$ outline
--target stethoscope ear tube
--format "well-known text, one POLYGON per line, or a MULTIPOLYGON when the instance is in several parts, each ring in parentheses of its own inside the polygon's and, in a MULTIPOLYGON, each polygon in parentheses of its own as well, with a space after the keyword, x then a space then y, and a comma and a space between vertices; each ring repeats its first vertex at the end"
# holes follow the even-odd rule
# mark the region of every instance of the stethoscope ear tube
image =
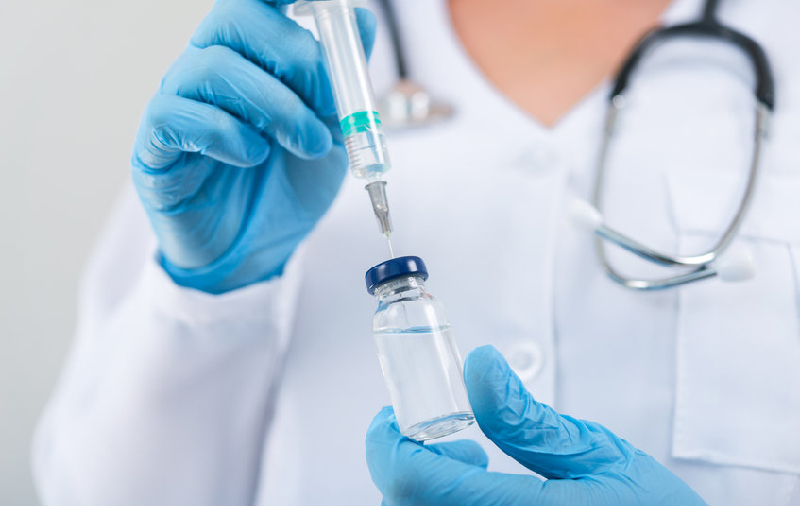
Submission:
MULTIPOLYGON (((746 186, 737 211, 715 245, 709 250, 701 254, 689 256, 681 256, 660 252, 637 241, 607 225, 602 214, 603 190, 606 166, 606 157, 614 130, 617 114, 624 105, 624 100, 614 100, 609 106, 604 138, 598 158, 596 179, 594 193, 594 203, 590 212, 585 206, 579 214, 583 215, 582 223, 584 227, 591 226, 596 236, 596 253, 599 261, 610 278, 624 286, 639 290, 656 290, 682 285, 709 278, 717 275, 717 262, 734 239, 749 208, 755 190, 763 141, 767 136, 771 113, 763 104, 757 103, 755 135, 755 144, 746 186), (608 262, 605 250, 605 242, 610 242, 644 259, 660 265, 694 268, 687 273, 661 279, 639 280, 628 278, 613 268, 608 262)), ((729 276, 731 281, 738 276, 729 276)), ((576 205, 571 214, 575 215, 576 205)))
POLYGON ((712 252, 694 257, 686 257, 666 255, 644 245, 632 238, 605 224, 604 218, 600 211, 583 199, 575 199, 569 204, 568 215, 574 225, 592 232, 600 239, 611 243, 644 259, 663 266, 673 266, 694 267, 688 272, 661 280, 633 280, 622 275, 605 262, 604 265, 609 276, 616 281, 628 287, 643 290, 657 290, 690 283, 717 276, 724 282, 739 282, 751 279, 755 276, 755 263, 751 252, 743 248, 722 252, 718 255, 712 252))

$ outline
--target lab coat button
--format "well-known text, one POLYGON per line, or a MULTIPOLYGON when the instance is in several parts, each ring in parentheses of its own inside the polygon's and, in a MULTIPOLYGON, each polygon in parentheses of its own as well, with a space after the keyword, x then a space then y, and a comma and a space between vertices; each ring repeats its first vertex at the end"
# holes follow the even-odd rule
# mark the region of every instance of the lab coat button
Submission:
POLYGON ((530 381, 538 375, 542 368, 544 360, 544 356, 542 350, 536 343, 530 342, 519 343, 512 347, 507 355, 507 359, 510 366, 519 377, 522 382, 530 381))
POLYGON ((541 144, 525 150, 515 159, 515 165, 524 170, 535 173, 547 173, 554 169, 559 160, 559 156, 553 147, 541 144))

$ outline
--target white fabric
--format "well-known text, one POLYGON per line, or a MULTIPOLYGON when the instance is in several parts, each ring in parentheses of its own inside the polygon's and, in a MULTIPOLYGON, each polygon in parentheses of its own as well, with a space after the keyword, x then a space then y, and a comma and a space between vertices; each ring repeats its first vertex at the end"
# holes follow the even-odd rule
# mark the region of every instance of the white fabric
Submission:
MULTIPOLYGON (((707 283, 681 293, 677 339, 679 363, 673 446, 673 455, 733 465, 752 466, 800 474, 800 437, 778 438, 772 434, 791 434, 800 428, 800 376, 800 331, 797 318, 786 317, 798 311, 796 257, 800 251, 800 228, 790 216, 800 216, 800 177, 765 175, 760 179, 752 210, 742 228, 738 247, 747 248, 755 257, 756 277, 748 282, 732 284, 707 283), (785 385, 779 390, 789 394, 763 395, 774 389, 774 385, 785 385)), ((699 252, 720 236, 742 191, 741 184, 735 184, 727 173, 715 173, 707 177, 675 173, 668 177, 676 221, 682 233, 681 245, 685 252, 699 252), (728 210, 727 217, 701 208, 701 202, 707 202, 716 210, 728 210)))
MULTIPOLYGON (((725 285, 716 280, 678 290, 644 294, 627 291, 606 279, 596 261, 590 235, 567 224, 563 214, 571 197, 589 197, 608 83, 594 90, 552 129, 544 129, 490 85, 467 56, 450 27, 445 0, 405 0, 400 14, 414 75, 436 95, 450 99, 458 112, 453 121, 430 128, 388 134, 395 168, 388 178, 399 254, 421 255, 432 271, 427 288, 446 304, 462 354, 488 342, 521 361, 536 360, 526 383, 538 398, 573 416, 600 422, 665 464, 714 505, 800 505, 800 399, 799 262, 796 191, 800 170, 800 70, 796 57, 799 4, 777 0, 723 2, 722 17, 763 43, 776 71, 777 109, 757 197, 740 241, 754 249, 758 278, 744 285, 725 285)), ((351 180, 283 279, 214 298, 174 286, 153 261, 154 243, 135 197, 129 193, 99 244, 81 292, 80 321, 75 349, 37 434, 35 471, 45 506, 193 504, 199 506, 380 504, 364 460, 364 433, 373 416, 388 400, 369 330, 375 303, 362 285, 365 269, 385 259, 386 252, 361 184, 351 180)), ((609 223, 654 246, 671 250, 696 250, 709 244, 738 194, 751 152, 754 104, 751 72, 739 53, 716 44, 689 41, 660 47, 637 74, 610 158, 605 210, 609 223)), ((382 33, 374 54, 376 84, 383 89, 392 81, 386 37, 382 33)), ((651 275, 662 271, 616 250, 608 251, 613 264, 630 275, 651 275)), ((522 468, 490 446, 474 427, 465 434, 486 444, 493 471, 524 472, 522 468)), ((697 0, 678 0, 665 17, 668 22, 687 20, 700 10, 697 0)))

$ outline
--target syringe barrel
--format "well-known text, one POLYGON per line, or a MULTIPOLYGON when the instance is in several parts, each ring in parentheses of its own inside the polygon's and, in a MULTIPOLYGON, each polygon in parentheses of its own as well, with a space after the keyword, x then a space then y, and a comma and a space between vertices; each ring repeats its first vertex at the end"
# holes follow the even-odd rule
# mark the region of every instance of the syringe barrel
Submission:
POLYGON ((389 170, 390 162, 385 143, 385 139, 367 67, 367 61, 352 2, 347 0, 313 0, 305 3, 305 8, 312 7, 314 14, 318 33, 324 52, 328 72, 353 175, 371 181, 380 180, 383 173, 389 170))

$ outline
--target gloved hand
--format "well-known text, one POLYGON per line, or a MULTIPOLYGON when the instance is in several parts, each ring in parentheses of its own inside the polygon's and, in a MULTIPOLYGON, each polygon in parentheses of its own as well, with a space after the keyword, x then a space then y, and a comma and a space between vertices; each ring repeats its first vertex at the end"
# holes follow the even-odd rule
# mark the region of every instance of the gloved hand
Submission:
POLYGON ((682 481, 650 457, 598 424, 574 419, 557 413, 551 408, 536 402, 494 347, 481 347, 467 356, 465 378, 471 403, 478 423, 485 435, 506 453, 547 480, 543 481, 533 475, 510 475, 485 471, 487 458, 477 443, 457 441, 459 452, 443 452, 431 445, 422 445, 399 434, 392 408, 386 407, 376 416, 368 430, 366 444, 367 461, 373 481, 384 495, 384 506, 416 505, 456 506, 524 506, 577 505, 608 506, 704 505, 704 501, 682 481))
MULTIPOLYGON (((324 69, 322 48, 312 34, 282 14, 280 7, 295 0, 219 0, 192 37, 190 44, 163 79, 159 93, 150 101, 137 136, 132 157, 134 183, 160 244, 163 267, 178 284, 212 293, 221 293, 280 275, 291 254, 329 207, 339 189, 348 164, 328 77, 324 69)), ((375 19, 368 11, 358 9, 357 16, 367 53, 374 39, 375 19)))

